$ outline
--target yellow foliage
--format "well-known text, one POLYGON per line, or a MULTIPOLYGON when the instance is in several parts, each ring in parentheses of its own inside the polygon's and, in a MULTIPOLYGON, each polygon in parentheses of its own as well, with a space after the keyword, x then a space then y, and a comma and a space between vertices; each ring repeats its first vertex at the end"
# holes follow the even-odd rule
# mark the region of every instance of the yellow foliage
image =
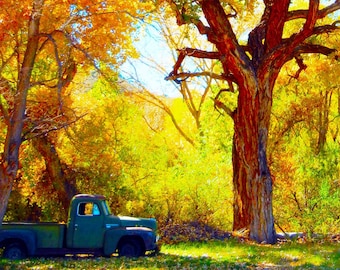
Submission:
MULTIPOLYGON (((127 1, 116 0, 103 2, 87 0, 50 0, 40 1, 43 3, 42 14, 39 25, 39 40, 38 49, 28 48, 29 44, 27 35, 29 23, 33 7, 37 0, 25 0, 21 1, 7 0, 0 2, 0 52, 1 78, 11 83, 12 88, 1 93, 10 107, 14 106, 13 102, 17 89, 19 74, 24 57, 35 60, 30 78, 30 89, 27 99, 27 123, 31 120, 31 125, 37 125, 36 120, 57 119, 72 121, 74 119, 67 119, 67 114, 65 110, 70 109, 72 101, 69 95, 70 91, 76 89, 71 83, 79 69, 85 72, 81 76, 88 76, 88 69, 99 69, 110 74, 105 76, 111 77, 118 64, 122 63, 128 56, 137 56, 132 44, 134 39, 132 32, 136 30, 139 20, 144 19, 153 7, 152 1, 141 1, 137 0, 127 1)), ((28 125, 29 130, 36 130, 36 128, 28 125)), ((73 111, 69 116, 75 118, 73 111)), ((7 110, 12 111, 13 107, 7 110)))
MULTIPOLYGON (((122 53, 126 53, 132 55, 136 55, 132 45, 133 38, 131 37, 139 19, 143 19, 153 8, 152 1, 140 1, 136 0, 128 1, 106 1, 105 3, 86 0, 71 1, 61 0, 46 0, 44 4, 40 27, 42 47, 38 53, 55 56, 56 50, 63 50, 58 41, 61 38, 68 40, 68 46, 72 46, 77 49, 78 53, 73 54, 79 64, 87 59, 111 63, 120 62, 122 53), (49 43, 59 46, 45 46, 49 43)), ((27 26, 34 0, 13 1, 8 0, 1 2, 0 27, 0 37, 1 45, 0 49, 2 52, 11 50, 15 52, 15 47, 20 46, 25 46, 25 35, 17 39, 22 33, 27 33, 27 26), (7 42, 12 42, 12 47, 8 46, 7 42)))

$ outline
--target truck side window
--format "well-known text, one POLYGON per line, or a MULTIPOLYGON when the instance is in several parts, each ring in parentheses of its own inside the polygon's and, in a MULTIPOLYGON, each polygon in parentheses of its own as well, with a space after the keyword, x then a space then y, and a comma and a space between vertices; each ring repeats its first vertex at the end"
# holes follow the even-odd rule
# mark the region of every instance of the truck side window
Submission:
POLYGON ((78 206, 78 215, 85 215, 85 203, 79 203, 78 206))
POLYGON ((100 215, 100 211, 98 205, 94 203, 90 202, 83 202, 85 203, 80 203, 78 207, 78 215, 83 216, 92 216, 92 215, 96 216, 100 215))

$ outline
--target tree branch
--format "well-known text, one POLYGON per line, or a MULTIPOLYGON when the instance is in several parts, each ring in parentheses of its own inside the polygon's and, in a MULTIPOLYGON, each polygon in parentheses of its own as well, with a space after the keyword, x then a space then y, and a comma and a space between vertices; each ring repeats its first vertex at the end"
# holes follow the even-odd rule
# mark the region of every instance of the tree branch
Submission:
POLYGON ((304 64, 303 59, 299 54, 296 58, 295 56, 296 62, 298 64, 299 68, 298 70, 292 78, 297 79, 298 79, 299 76, 301 72, 307 68, 307 65, 304 64))
POLYGON ((179 84, 184 80, 185 80, 191 77, 195 77, 206 76, 210 77, 214 79, 221 80, 229 80, 232 78, 229 78, 223 74, 218 74, 208 71, 204 71, 202 72, 184 72, 175 74, 171 73, 166 77, 165 76, 165 80, 172 80, 179 84))
MULTIPOLYGON (((334 12, 340 9, 340 1, 338 0, 332 4, 318 11, 317 16, 318 19, 321 19, 334 12)), ((308 10, 296 10, 288 12, 286 21, 288 21, 298 19, 306 19, 308 15, 308 10)))
POLYGON ((302 30, 298 33, 290 37, 290 45, 287 47, 291 48, 295 48, 297 46, 309 37, 315 33, 313 32, 318 16, 319 0, 309 0, 309 7, 305 24, 303 26, 302 30))
POLYGON ((209 52, 197 49, 189 48, 185 48, 183 49, 179 49, 178 51, 179 53, 178 58, 175 64, 173 69, 172 74, 176 75, 177 74, 180 67, 186 56, 189 56, 197 58, 215 59, 219 59, 220 58, 220 54, 217 52, 209 52))
POLYGON ((233 111, 228 107, 221 101, 219 100, 219 96, 224 92, 234 92, 234 91, 233 87, 232 89, 228 88, 230 89, 221 89, 218 93, 213 100, 214 100, 214 107, 217 111, 219 107, 221 109, 224 111, 232 118, 234 117, 234 111, 233 111))
POLYGON ((177 121, 174 115, 167 105, 159 98, 155 95, 151 93, 148 91, 143 91, 143 93, 142 94, 135 92, 132 93, 137 96, 141 99, 155 105, 157 107, 165 111, 171 119, 171 120, 179 133, 183 136, 184 139, 193 146, 195 145, 195 143, 182 129, 177 122, 177 121), (143 94, 147 94, 152 100, 148 99, 147 98, 143 96, 143 94))
POLYGON ((45 135, 51 132, 59 130, 69 126, 85 116, 86 116, 86 114, 82 114, 84 115, 79 116, 72 120, 71 121, 61 122, 58 121, 58 118, 63 117, 63 115, 59 115, 53 118, 45 119, 42 120, 37 123, 35 123, 33 127, 29 129, 24 131, 22 137, 22 141, 30 140, 31 139, 45 135))
POLYGON ((282 0, 278 1, 265 1, 266 6, 266 10, 268 10, 269 14, 267 24, 265 43, 266 51, 270 51, 281 43, 284 25, 286 21, 286 15, 288 11, 290 0, 282 0))
POLYGON ((8 100, 6 100, 4 93, 9 92, 10 92, 11 88, 9 83, 6 79, 1 76, 0 79, 0 110, 4 119, 4 121, 7 126, 7 128, 10 124, 10 114, 8 106, 8 100))
POLYGON ((296 47, 293 53, 295 57, 301 54, 312 53, 317 53, 322 54, 327 56, 331 54, 332 53, 336 52, 336 49, 334 49, 321 45, 314 44, 302 43, 302 44, 296 47))
POLYGON ((320 1, 318 0, 310 0, 309 3, 309 9, 307 15, 307 19, 303 27, 303 29, 301 35, 303 35, 303 32, 307 32, 305 33, 307 34, 312 31, 315 25, 318 18, 318 12, 320 1))
POLYGON ((290 59, 291 59, 295 58, 297 65, 298 63, 299 68, 298 70, 291 78, 297 79, 302 71, 306 69, 307 65, 304 64, 303 59, 301 55, 304 54, 312 53, 316 54, 316 53, 325 55, 327 56, 336 51, 335 49, 332 49, 325 46, 313 44, 303 43, 302 44, 295 48, 295 49, 292 54, 290 59))
POLYGON ((336 25, 340 22, 338 21, 335 22, 331 25, 326 25, 315 27, 313 30, 312 35, 317 35, 326 33, 330 33, 334 31, 339 29, 340 28, 336 25))
POLYGON ((220 59, 220 52, 210 52, 202 50, 191 48, 185 48, 179 50, 178 58, 174 66, 173 70, 164 80, 172 80, 179 84, 184 80, 189 79, 187 78, 192 77, 207 76, 217 80, 225 80, 233 82, 236 82, 236 80, 232 74, 217 74, 209 71, 197 72, 184 72, 178 73, 178 69, 179 70, 186 56, 205 59, 218 60, 220 59))

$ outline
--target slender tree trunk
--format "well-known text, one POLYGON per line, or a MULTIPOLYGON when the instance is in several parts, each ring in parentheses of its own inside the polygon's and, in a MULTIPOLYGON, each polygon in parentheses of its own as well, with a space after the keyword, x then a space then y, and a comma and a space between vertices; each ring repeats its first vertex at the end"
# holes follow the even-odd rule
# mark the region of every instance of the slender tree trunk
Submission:
POLYGON ((12 189, 13 181, 14 180, 10 179, 10 176, 6 174, 6 169, 3 167, 2 166, 0 173, 0 207, 1 205, 0 213, 1 223, 4 217, 6 210, 10 194, 12 189))
POLYGON ((38 137, 33 140, 33 144, 34 146, 44 158, 47 173, 52 183, 54 189, 58 196, 59 200, 62 204, 64 213, 64 217, 67 218, 70 201, 77 192, 76 186, 72 181, 68 181, 67 177, 64 172, 60 159, 56 150, 53 144, 49 141, 47 135, 42 137, 38 137))
POLYGON ((322 100, 319 108, 318 129, 318 138, 316 150, 316 154, 318 154, 324 150, 324 147, 326 143, 326 136, 328 132, 329 124, 329 114, 330 108, 332 101, 332 90, 326 90, 325 93, 321 92, 320 93, 321 100, 322 100))
POLYGON ((28 27, 28 40, 26 50, 20 71, 18 84, 17 88, 17 92, 15 96, 13 112, 10 116, 4 148, 4 152, 2 157, 0 171, 0 218, 1 224, 5 214, 14 179, 16 178, 19 162, 19 149, 22 142, 22 137, 23 122, 25 115, 26 103, 27 95, 30 84, 31 75, 39 43, 39 27, 43 6, 44 0, 35 0, 33 6, 32 12, 28 27))

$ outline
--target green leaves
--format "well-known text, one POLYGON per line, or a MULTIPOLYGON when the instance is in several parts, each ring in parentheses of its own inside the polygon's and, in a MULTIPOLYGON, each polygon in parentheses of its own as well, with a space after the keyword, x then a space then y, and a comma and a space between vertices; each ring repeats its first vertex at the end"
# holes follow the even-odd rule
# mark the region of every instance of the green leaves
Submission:
MULTIPOLYGON (((274 204, 276 220, 287 231, 300 231, 326 233, 338 231, 339 218, 336 212, 340 206, 339 185, 337 180, 340 176, 339 158, 340 154, 338 132, 338 95, 336 83, 338 80, 336 76, 339 66, 334 64, 332 60, 326 61, 325 59, 321 62, 319 57, 311 57, 308 61, 308 69, 301 73, 298 80, 289 80, 283 81, 283 76, 279 78, 275 93, 276 103, 274 101, 270 144, 271 146, 272 172, 275 177, 275 195, 274 204)), ((286 70, 281 75, 294 73, 291 66, 287 65, 286 70)))

